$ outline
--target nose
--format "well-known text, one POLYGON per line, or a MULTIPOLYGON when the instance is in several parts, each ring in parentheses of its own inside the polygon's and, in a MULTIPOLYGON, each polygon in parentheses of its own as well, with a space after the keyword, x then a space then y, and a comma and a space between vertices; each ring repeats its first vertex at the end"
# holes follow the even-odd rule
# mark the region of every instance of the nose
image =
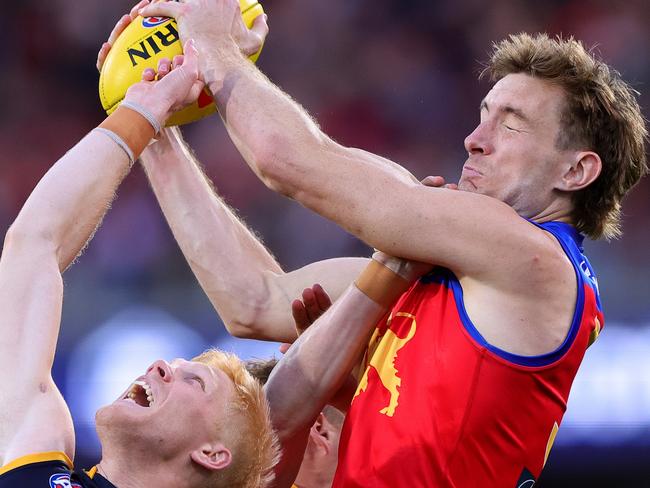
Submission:
POLYGON ((157 360, 148 368, 147 373, 148 374, 152 373, 157 376, 161 379, 166 382, 171 382, 173 377, 173 373, 170 365, 166 361, 162 360, 157 360))
POLYGON ((488 133, 489 129, 486 123, 482 122, 464 139, 464 146, 469 155, 488 155, 494 150, 488 133))

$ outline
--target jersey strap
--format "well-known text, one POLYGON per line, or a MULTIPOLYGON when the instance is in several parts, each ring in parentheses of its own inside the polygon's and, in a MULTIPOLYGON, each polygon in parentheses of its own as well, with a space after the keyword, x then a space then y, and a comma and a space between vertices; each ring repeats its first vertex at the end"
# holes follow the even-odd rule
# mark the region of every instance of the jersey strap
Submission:
POLYGON ((499 348, 491 344, 482 336, 469 317, 465 308, 462 287, 455 275, 449 270, 443 270, 437 278, 442 279, 448 287, 452 289, 462 323, 466 330, 477 343, 508 362, 521 366, 530 367, 543 367, 554 363, 564 356, 571 347, 579 331, 585 306, 585 286, 590 287, 594 292, 589 297, 594 297, 598 310, 602 311, 598 290, 597 280, 593 269, 584 255, 582 245, 584 237, 571 225, 561 222, 551 222, 539 224, 531 221, 531 223, 553 235, 557 240, 574 268, 577 284, 577 296, 571 325, 563 343, 555 350, 545 354, 529 356, 525 356, 514 354, 499 348))
POLYGON ((23 456, 14 460, 0 468, 0 476, 8 472, 27 465, 45 462, 59 461, 62 462, 71 470, 73 469, 73 464, 69 457, 65 453, 57 451, 52 451, 50 452, 36 453, 23 456))

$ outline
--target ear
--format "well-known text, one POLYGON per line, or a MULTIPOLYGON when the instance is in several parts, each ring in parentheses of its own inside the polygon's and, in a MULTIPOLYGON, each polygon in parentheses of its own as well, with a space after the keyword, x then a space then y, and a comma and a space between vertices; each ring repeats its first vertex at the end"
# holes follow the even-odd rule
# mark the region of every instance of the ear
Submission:
POLYGON ((573 162, 563 176, 560 185, 555 188, 565 191, 577 191, 586 187, 596 180, 600 174, 602 167, 602 161, 597 153, 589 151, 585 151, 576 153, 573 162))
POLYGON ((231 452, 222 444, 218 443, 213 445, 209 444, 205 444, 198 449, 191 452, 190 456, 193 461, 207 470, 214 471, 226 468, 231 464, 232 457, 231 452))

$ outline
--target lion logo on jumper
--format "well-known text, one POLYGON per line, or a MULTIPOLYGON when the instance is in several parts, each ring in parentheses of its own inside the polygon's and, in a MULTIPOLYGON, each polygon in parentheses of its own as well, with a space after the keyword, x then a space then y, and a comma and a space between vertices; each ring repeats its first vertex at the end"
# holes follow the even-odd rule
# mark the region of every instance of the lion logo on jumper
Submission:
POLYGON ((390 394, 389 404, 380 410, 380 413, 392 418, 399 404, 401 381, 395 363, 399 352, 414 336, 416 332, 416 317, 410 313, 400 312, 389 317, 384 332, 380 328, 376 329, 370 342, 367 356, 370 360, 357 388, 354 398, 368 389, 368 373, 373 367, 383 386, 390 394), (401 338, 390 328, 393 318, 401 317, 410 320, 410 325, 406 337, 401 338))

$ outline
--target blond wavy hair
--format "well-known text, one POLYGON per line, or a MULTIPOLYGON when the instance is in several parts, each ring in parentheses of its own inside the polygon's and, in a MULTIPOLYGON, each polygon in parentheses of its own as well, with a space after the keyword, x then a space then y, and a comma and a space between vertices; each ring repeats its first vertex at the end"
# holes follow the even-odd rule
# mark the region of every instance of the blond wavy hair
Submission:
POLYGON ((219 429, 226 445, 232 453, 232 463, 226 468, 215 473, 209 484, 210 488, 225 487, 250 488, 259 488, 267 486, 273 481, 273 469, 279 459, 279 442, 271 424, 269 406, 260 383, 248 373, 242 361, 236 355, 213 349, 204 352, 192 360, 220 370, 225 373, 234 385, 236 394, 234 401, 229 404, 225 424, 222 418, 218 420, 219 429))

